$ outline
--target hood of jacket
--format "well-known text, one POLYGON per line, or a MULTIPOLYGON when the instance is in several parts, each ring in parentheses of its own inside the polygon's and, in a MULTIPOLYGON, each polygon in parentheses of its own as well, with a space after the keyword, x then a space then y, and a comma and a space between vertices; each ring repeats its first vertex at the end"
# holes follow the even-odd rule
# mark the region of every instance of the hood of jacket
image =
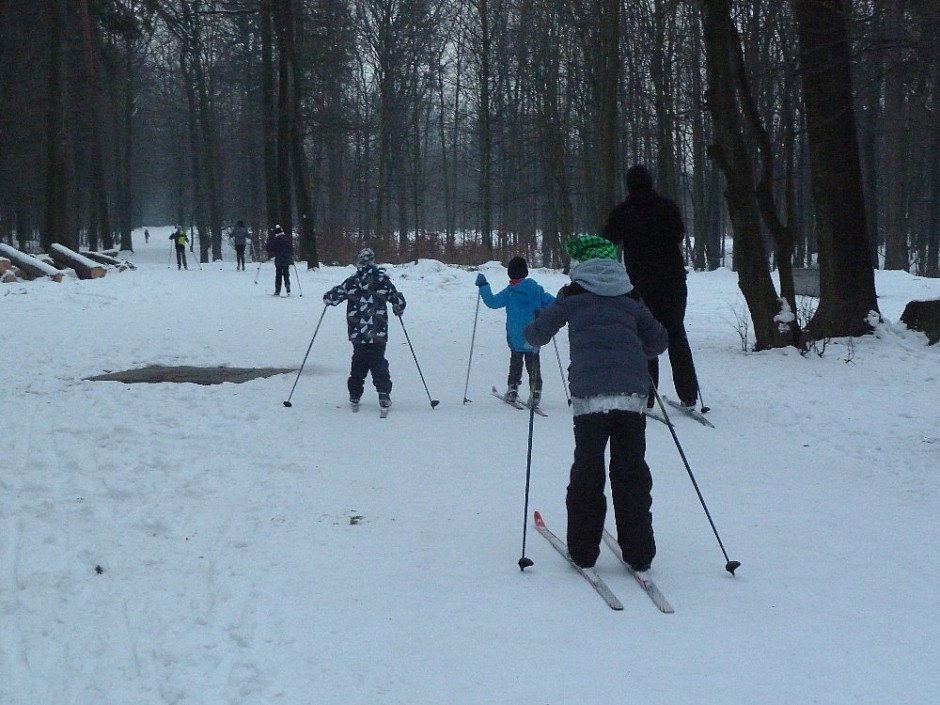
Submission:
POLYGON ((571 269, 570 274, 571 281, 579 284, 588 291, 600 296, 611 297, 620 296, 628 293, 634 288, 624 267, 619 261, 607 259, 592 259, 579 263, 571 269))

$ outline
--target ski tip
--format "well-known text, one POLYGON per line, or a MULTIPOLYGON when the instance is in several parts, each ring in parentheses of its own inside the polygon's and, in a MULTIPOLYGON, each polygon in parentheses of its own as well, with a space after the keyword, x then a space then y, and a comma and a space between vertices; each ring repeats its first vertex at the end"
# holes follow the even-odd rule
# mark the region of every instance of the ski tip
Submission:
POLYGON ((539 511, 534 511, 533 517, 534 521, 537 526, 544 526, 544 522, 541 515, 539 511))

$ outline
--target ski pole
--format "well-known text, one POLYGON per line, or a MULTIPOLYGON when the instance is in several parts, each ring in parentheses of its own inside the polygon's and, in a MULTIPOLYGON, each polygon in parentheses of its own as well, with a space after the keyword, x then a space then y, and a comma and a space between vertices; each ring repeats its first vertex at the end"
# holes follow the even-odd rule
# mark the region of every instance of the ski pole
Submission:
POLYGON ((292 405, 291 399, 298 382, 303 369, 305 365, 314 341, 324 317, 328 305, 324 305, 324 308, 319 319, 303 360, 288 397, 283 403, 284 406, 290 408, 292 405))
POLYGON ((701 406, 701 413, 706 413, 710 411, 710 407, 705 404, 701 391, 696 378, 696 385, 698 396, 701 406))
POLYGON ((440 400, 432 399, 419 364, 419 363, 402 317, 398 316, 400 321, 407 341, 423 384, 425 389, 432 409, 436 408, 440 400))
POLYGON ((481 297, 478 294, 477 298, 472 333, 470 351, 468 362, 468 368, 467 372, 463 402, 465 404, 472 401, 467 396, 469 384, 470 372, 474 347, 476 330, 481 297))
POLYGON ((522 554, 518 562, 521 571, 535 563, 525 555, 526 551, 527 525, 530 488, 531 468, 534 428, 535 404, 531 402, 534 394, 536 381, 539 374, 539 358, 538 351, 535 353, 532 373, 530 377, 530 397, 528 427, 526 471, 523 530, 522 543, 522 554))
POLYGON ((559 370, 563 384, 563 387, 568 405, 570 406, 572 402, 567 386, 567 383, 563 369, 559 351, 556 339, 553 337, 553 341, 559 370))
POLYGON ((295 263, 292 263, 295 271, 295 276, 297 281, 297 285, 300 297, 303 297, 302 288, 300 281, 299 271, 298 270, 295 263))
POLYGON ((726 561, 725 570, 734 575, 737 568, 741 565, 739 561, 730 560, 718 532, 691 468, 679 440, 664 403, 655 385, 651 380, 651 387, 655 396, 679 453, 700 502, 703 508, 726 561))
POLYGON ((167 268, 171 268, 172 258, 175 248, 175 247, 171 242, 170 252, 169 250, 168 257, 168 261, 167 268))

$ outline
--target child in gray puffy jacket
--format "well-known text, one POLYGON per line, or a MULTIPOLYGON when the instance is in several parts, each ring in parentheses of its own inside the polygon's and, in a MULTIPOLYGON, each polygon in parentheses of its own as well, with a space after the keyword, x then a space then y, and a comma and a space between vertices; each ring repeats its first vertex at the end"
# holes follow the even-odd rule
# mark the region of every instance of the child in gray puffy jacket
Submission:
POLYGON ((569 379, 574 419, 575 450, 566 499, 568 518, 567 536, 569 555, 581 567, 592 567, 598 558, 607 508, 605 489, 605 450, 610 442, 609 472, 619 545, 625 562, 638 572, 647 570, 656 552, 650 511, 652 479, 645 457, 646 400, 649 389, 648 360, 667 350, 667 332, 635 294, 623 265, 617 259, 615 246, 604 238, 588 234, 566 243, 567 252, 577 263, 570 271, 571 282, 560 290, 554 302, 541 311, 541 315, 525 328, 525 337, 531 345, 544 346, 566 323, 569 327, 570 364, 569 379))

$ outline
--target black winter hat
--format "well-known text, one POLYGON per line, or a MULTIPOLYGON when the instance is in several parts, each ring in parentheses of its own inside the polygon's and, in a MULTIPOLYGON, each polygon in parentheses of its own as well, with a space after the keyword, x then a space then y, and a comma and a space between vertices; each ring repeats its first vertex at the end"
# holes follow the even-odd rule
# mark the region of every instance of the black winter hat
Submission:
POLYGON ((528 275, 528 269, 526 260, 520 256, 516 256, 509 260, 507 274, 510 279, 525 279, 528 275))
POLYGON ((648 169, 642 165, 635 165, 628 170, 626 176, 626 183, 629 191, 633 191, 642 188, 651 188, 653 185, 652 177, 648 169))

